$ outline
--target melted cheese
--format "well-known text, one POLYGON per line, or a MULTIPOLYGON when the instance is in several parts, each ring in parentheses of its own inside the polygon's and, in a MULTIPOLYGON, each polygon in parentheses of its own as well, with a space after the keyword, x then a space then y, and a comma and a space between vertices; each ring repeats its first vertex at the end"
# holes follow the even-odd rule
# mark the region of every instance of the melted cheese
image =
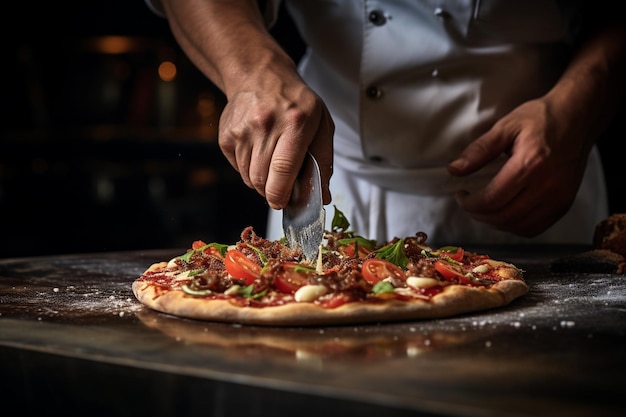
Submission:
POLYGON ((322 244, 319 245, 318 254, 316 268, 316 272, 321 275, 325 271, 323 270, 322 255, 322 244))
POLYGON ((310 302, 315 300, 328 292, 328 288, 323 285, 304 285, 295 292, 294 297, 297 302, 310 302))
POLYGON ((408 286, 419 289, 420 288, 429 288, 441 285, 437 279, 426 277, 419 277, 411 276, 407 278, 406 282, 408 286))

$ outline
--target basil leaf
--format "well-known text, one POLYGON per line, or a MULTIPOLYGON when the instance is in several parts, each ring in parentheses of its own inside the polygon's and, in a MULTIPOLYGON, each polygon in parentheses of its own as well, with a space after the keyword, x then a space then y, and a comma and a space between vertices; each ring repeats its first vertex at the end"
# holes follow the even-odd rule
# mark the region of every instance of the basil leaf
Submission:
POLYGON ((182 260, 188 263, 190 262, 190 259, 193 254, 196 253, 196 250, 191 250, 182 255, 178 256, 178 259, 182 260))
POLYGON ((388 261, 398 266, 405 270, 408 263, 408 257, 404 253, 403 249, 404 239, 399 239, 396 243, 385 246, 381 248, 377 251, 376 258, 383 259, 388 261))
POLYGON ((209 246, 214 247, 219 250, 220 254, 223 256, 225 255, 230 245, 217 243, 212 243, 207 246, 209 246))
POLYGON ((378 294, 392 292, 394 291, 394 288, 392 284, 386 281, 379 281, 373 286, 372 291, 373 293, 378 294))
POLYGON ((349 221, 341 211, 334 205, 334 214, 331 225, 332 232, 346 231, 350 225, 349 221))
POLYGON ((250 285, 240 288, 238 292, 239 295, 244 297, 245 298, 250 298, 255 299, 263 297, 267 293, 267 289, 259 293, 253 293, 254 288, 254 284, 250 284, 250 285))
POLYGON ((368 248, 372 250, 375 249, 376 244, 374 240, 369 240, 361 236, 357 236, 350 238, 338 239, 337 242, 340 245, 347 246, 354 242, 359 246, 367 247, 368 248))

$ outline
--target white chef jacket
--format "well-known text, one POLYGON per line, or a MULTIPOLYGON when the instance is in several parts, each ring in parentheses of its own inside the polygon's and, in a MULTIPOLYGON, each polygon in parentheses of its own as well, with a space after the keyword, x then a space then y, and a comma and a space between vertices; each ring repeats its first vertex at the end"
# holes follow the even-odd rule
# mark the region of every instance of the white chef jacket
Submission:
MULTIPOLYGON (((580 3, 542 0, 284 0, 308 47, 299 67, 303 78, 325 101, 336 125, 334 171, 330 186, 333 202, 346 216, 357 233, 381 241, 426 231, 429 242, 498 243, 590 243, 597 223, 608 215, 607 193, 598 149, 592 149, 585 175, 573 206, 559 222, 536 238, 528 239, 501 232, 474 220, 456 204, 454 192, 463 189, 473 191, 486 184, 503 162, 501 158, 473 176, 457 178, 448 174, 446 167, 467 145, 500 118, 525 101, 543 95, 561 75, 569 57, 572 38, 575 34, 580 3)), ((267 237, 275 240, 282 236, 282 212, 270 210, 267 237)), ((327 207, 327 228, 335 211, 327 207)))
MULTIPOLYGON (((351 229, 366 237, 382 241, 426 231, 430 243, 590 243, 596 223, 608 216, 607 194, 599 153, 593 148, 578 194, 569 212, 547 231, 531 240, 502 232, 474 220, 456 204, 454 192, 462 189, 472 191, 486 184, 503 162, 502 157, 474 175, 458 178, 448 174, 446 167, 467 145, 500 118, 525 101, 543 95, 560 76, 570 55, 581 1, 509 0, 283 0, 309 48, 298 66, 303 78, 327 104, 335 123, 333 174, 330 185, 334 203, 351 222, 351 229)), ((269 210, 267 238, 277 239, 283 236, 281 211, 269 210)), ((268 0, 265 14, 268 26, 273 23, 281 0, 268 0)), ((326 223, 328 229, 334 213, 333 207, 327 207, 326 223)), ((159 0, 146 0, 157 13, 161 13, 159 0)))

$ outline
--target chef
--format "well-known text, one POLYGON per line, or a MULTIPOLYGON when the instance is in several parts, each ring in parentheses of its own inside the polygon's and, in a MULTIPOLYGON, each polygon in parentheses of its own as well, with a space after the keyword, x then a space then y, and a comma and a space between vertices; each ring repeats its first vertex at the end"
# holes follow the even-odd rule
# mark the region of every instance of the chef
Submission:
POLYGON ((308 48, 297 69, 265 29, 274 22, 279 1, 265 1, 260 10, 255 1, 152 0, 150 6, 167 17, 177 41, 197 67, 224 92, 228 101, 220 120, 219 141, 221 149, 247 185, 257 190, 274 210, 270 210, 267 237, 275 240, 283 235, 280 209, 286 205, 295 176, 308 148, 319 161, 324 186, 324 200, 337 206, 361 235, 381 241, 425 231, 431 242, 496 243, 589 243, 596 224, 608 215, 607 196, 600 158, 595 144, 615 109, 622 94, 626 38, 623 25, 612 25, 607 14, 601 27, 590 26, 592 16, 602 7, 595 1, 592 8, 580 1, 561 2, 541 0, 441 1, 284 0, 308 48))

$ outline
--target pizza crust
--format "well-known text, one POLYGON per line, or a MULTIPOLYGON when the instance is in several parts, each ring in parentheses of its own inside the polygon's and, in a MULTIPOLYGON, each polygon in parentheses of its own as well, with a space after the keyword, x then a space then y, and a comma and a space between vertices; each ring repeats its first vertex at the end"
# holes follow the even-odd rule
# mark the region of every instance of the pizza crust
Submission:
MULTIPOLYGON (((330 309, 306 302, 294 303, 278 306, 256 307, 239 306, 226 300, 212 300, 191 296, 179 290, 169 291, 157 290, 149 281, 137 280, 132 285, 133 293, 141 303, 152 309, 177 316, 201 320, 255 325, 294 326, 357 324, 368 323, 441 318, 504 306, 528 292, 528 286, 522 280, 503 280, 488 288, 459 285, 445 286, 444 291, 427 300, 416 299, 409 301, 391 300, 378 303, 364 302, 352 302, 330 309)), ((162 267, 163 263, 154 265, 148 270, 154 270, 162 267)))

